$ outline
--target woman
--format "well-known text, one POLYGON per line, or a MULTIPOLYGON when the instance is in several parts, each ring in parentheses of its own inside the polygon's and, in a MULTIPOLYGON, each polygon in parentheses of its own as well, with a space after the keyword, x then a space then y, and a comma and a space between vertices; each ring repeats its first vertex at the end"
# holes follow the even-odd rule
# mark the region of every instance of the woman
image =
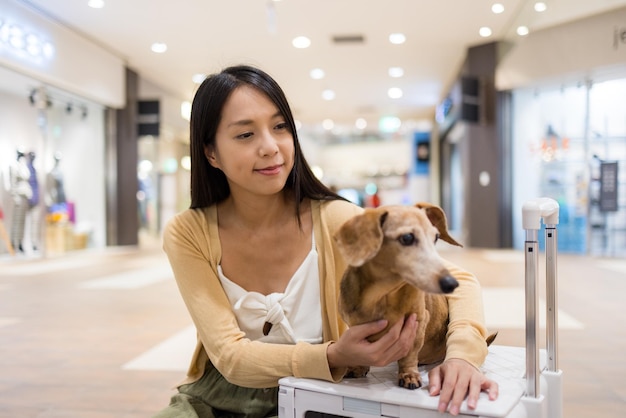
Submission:
MULTIPOLYGON (((339 318, 337 305, 339 282, 346 265, 332 240, 333 234, 346 220, 362 211, 360 207, 344 200, 316 179, 302 154, 292 114, 282 89, 267 73, 252 67, 235 65, 207 78, 199 88, 193 101, 191 119, 191 208, 173 217, 164 230, 164 246, 182 296, 198 332, 198 342, 186 379, 170 403, 157 417, 276 416, 278 380, 286 375, 340 381, 348 367, 360 365, 383 366, 396 361, 407 353, 416 333, 415 315, 392 325, 389 334, 371 344, 366 338, 387 326, 385 320, 347 328, 339 318)), ((440 409, 456 414, 465 396, 473 408, 482 389, 488 391, 492 400, 497 396, 497 386, 478 370, 487 353, 478 282, 472 275, 451 265, 450 269, 461 284, 449 299, 451 320, 446 360, 430 373, 430 393, 440 396, 440 409)))

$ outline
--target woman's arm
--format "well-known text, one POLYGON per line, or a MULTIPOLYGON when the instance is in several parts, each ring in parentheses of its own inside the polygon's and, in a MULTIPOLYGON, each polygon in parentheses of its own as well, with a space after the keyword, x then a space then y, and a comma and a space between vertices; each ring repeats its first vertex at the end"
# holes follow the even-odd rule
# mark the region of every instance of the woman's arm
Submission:
POLYGON ((450 322, 448 327, 446 359, 457 358, 465 360, 477 368, 482 365, 488 352, 486 342, 487 331, 484 320, 484 312, 481 288, 477 278, 472 274, 451 263, 446 261, 446 267, 460 284, 451 294, 446 295, 448 301, 450 322))
POLYGON ((489 399, 494 400, 498 395, 498 387, 497 383, 487 378, 479 369, 487 356, 486 330, 484 319, 482 296, 480 285, 475 276, 446 261, 446 266, 450 272, 458 281, 459 285, 452 294, 447 295, 450 319, 447 338, 447 350, 444 362, 432 369, 429 373, 429 393, 433 396, 440 395, 438 409, 441 413, 447 410, 453 415, 458 415, 463 400, 467 397, 467 404, 470 409, 475 409, 480 391, 486 391, 489 395, 489 399))

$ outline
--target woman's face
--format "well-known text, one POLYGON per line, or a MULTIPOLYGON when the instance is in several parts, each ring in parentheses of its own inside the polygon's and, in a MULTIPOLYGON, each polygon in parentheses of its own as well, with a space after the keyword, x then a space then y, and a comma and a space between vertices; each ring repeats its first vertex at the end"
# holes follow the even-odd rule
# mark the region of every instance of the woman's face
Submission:
POLYGON ((215 146, 205 146, 205 154, 211 165, 223 171, 228 181, 231 192, 245 191, 255 194, 269 195, 281 192, 294 165, 294 141, 285 119, 271 100, 261 92, 252 87, 244 85, 235 89, 225 103, 216 134, 215 146))

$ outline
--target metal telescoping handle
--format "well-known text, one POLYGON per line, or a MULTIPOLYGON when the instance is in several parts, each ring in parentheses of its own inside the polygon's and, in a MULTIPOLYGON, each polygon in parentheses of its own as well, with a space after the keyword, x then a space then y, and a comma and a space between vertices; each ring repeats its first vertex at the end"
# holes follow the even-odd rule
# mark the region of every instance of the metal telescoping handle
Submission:
POLYGON ((547 369, 554 372, 558 371, 558 307, 557 266, 558 238, 556 225, 551 224, 547 224, 545 230, 546 242, 546 346, 548 358, 547 365, 547 369))
POLYGON ((538 279, 538 253, 537 230, 526 230, 525 253, 525 284, 526 318, 526 379, 527 386, 526 395, 530 397, 539 397, 539 367, 538 360, 539 356, 538 341, 538 289, 537 285, 538 279))
POLYGON ((539 375, 538 316, 538 233, 542 219, 546 227, 546 255, 547 307, 548 315, 547 340, 549 360, 549 367, 557 368, 557 324, 556 263, 557 241, 556 226, 559 222, 559 205, 554 199, 544 197, 527 201, 522 207, 522 221, 523 227, 526 231, 525 253, 526 319, 526 353, 527 397, 539 397, 539 375))

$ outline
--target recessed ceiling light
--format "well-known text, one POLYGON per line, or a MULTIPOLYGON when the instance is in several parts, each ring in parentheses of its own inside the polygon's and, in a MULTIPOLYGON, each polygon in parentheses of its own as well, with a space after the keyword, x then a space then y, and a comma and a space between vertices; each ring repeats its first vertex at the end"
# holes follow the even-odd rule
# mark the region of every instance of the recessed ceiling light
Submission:
POLYGON ((399 67, 390 67, 388 71, 388 75, 391 77, 396 78, 402 77, 404 75, 404 71, 403 68, 399 67))
POLYGON ((540 12, 542 12, 546 10, 547 8, 547 4, 544 2, 536 2, 534 6, 535 11, 540 12))
POLYGON ((494 3, 491 9, 494 14, 500 14, 504 12, 504 5, 503 5, 500 3, 494 3))
POLYGON ((360 130, 362 130, 366 128, 367 126, 367 121, 363 118, 358 118, 355 122, 355 127, 360 130))
POLYGON ((310 39, 304 36, 297 36, 299 37, 294 38, 292 42, 292 45, 297 48, 301 48, 299 49, 310 47, 311 43, 310 39))
POLYGON ((315 80, 321 79, 325 77, 325 73, 322 69, 318 68, 317 68, 310 70, 310 77, 313 79, 317 79, 315 80))
POLYGON ((331 119, 324 119, 322 123, 323 128, 326 130, 332 130, 334 127, 334 121, 331 119))
POLYGON ((335 93, 333 90, 327 89, 322 92, 322 96, 324 100, 328 100, 329 101, 334 99, 335 97, 335 93))
POLYGON ((488 27, 482 27, 479 29, 479 33, 481 37, 488 37, 492 35, 492 30, 488 27))
POLYGON ((105 0, 89 0, 88 2, 88 6, 93 8, 98 9, 103 8, 105 4, 104 1, 105 0))
POLYGON ((400 98, 403 96, 403 93, 401 89, 396 87, 395 87, 388 89, 388 96, 393 99, 400 98))
POLYGON ((406 37, 404 34, 400 33, 393 33, 389 35, 389 41, 393 44, 402 44, 406 41, 406 37))
POLYGON ((151 47, 151 50, 156 53, 163 53, 167 51, 167 46, 165 43, 159 42, 155 42, 157 43, 153 43, 151 47))
POLYGON ((529 34, 529 28, 526 26, 519 26, 516 31, 519 36, 525 36, 529 34))

